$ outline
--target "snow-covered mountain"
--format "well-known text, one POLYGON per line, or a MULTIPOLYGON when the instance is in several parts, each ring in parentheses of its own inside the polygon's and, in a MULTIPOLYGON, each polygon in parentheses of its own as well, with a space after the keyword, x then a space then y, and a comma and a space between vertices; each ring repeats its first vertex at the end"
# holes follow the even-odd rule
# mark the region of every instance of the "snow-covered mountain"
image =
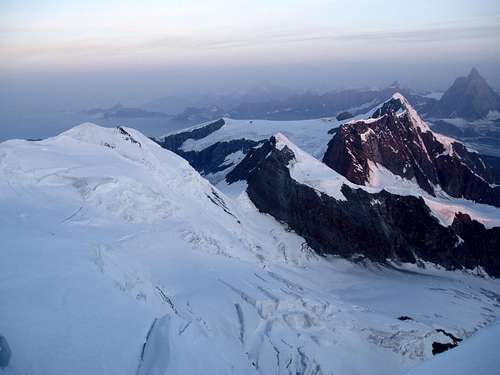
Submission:
MULTIPOLYGON (((277 133, 282 133, 304 150, 320 160, 327 149, 327 144, 331 137, 329 131, 338 127, 343 123, 334 118, 296 121, 240 120, 225 118, 206 123, 153 139, 163 147, 180 155, 190 162, 196 169, 210 181, 215 184, 219 183, 244 157, 251 148, 261 144, 277 133)), ((354 119, 363 119, 367 114, 355 116, 354 119)))
POLYGON ((0 373, 13 374, 332 374, 401 374, 445 348, 452 347, 494 321, 500 315, 500 283, 483 273, 490 270, 470 253, 482 250, 471 245, 480 234, 482 247, 497 240, 498 208, 426 192, 413 183, 380 168, 380 186, 358 186, 320 161, 340 122, 329 119, 288 123, 223 119, 154 141, 132 129, 120 127, 113 130, 86 123, 50 139, 34 142, 13 139, 0 144, 0 230, 2 240, 0 270, 0 354, 0 373), (355 255, 350 247, 324 257, 324 228, 315 225, 325 219, 349 236, 349 221, 335 220, 333 205, 351 222, 372 213, 381 230, 399 244, 425 250, 427 245, 439 252, 437 258, 392 256, 384 248, 378 258, 358 250, 358 263, 345 260, 355 255), (414 211, 424 227, 420 233, 393 222, 386 213, 399 208, 410 220, 414 211), (218 186, 201 176, 187 161, 157 143, 184 156, 218 186), (434 239, 438 238, 455 249, 440 251, 434 239), (318 217, 308 223, 302 215, 316 212, 318 217), (443 265, 454 255, 458 261, 443 265))
POLYGON ((347 177, 350 181, 362 185, 369 184, 375 173, 371 170, 382 166, 394 174, 416 182, 418 186, 430 194, 435 195, 442 190, 453 197, 463 198, 500 207, 500 186, 496 185, 499 181, 492 168, 488 166, 476 152, 471 152, 462 144, 455 140, 433 132, 403 96, 396 94, 372 115, 368 120, 354 121, 342 126, 330 143, 322 161, 330 167, 347 177))
POLYGON ((477 220, 484 221, 484 215, 491 215, 485 224, 498 226, 500 222, 500 209, 484 205, 478 205, 432 196, 423 192, 413 183, 405 181, 385 170, 386 179, 381 186, 368 189, 352 184, 344 177, 299 149, 281 135, 277 135, 259 149, 249 154, 226 178, 227 182, 243 180, 247 182, 246 192, 259 210, 270 214, 304 237, 309 245, 319 254, 334 254, 350 258, 365 257, 380 262, 391 261, 417 263, 421 261, 429 261, 449 268, 485 269, 487 273, 498 277, 500 273, 498 250, 500 227, 487 228, 477 220), (481 243, 477 243, 476 237, 483 239, 481 243))
POLYGON ((158 139, 162 146, 177 152, 222 189, 238 181, 247 183, 246 191, 257 208, 284 222, 304 238, 317 253, 341 255, 350 258, 362 255, 376 261, 418 262, 423 260, 439 264, 447 268, 481 269, 494 276, 500 275, 498 251, 500 240, 500 191, 492 171, 477 153, 472 152, 457 141, 433 132, 403 96, 397 93, 366 119, 355 119, 345 124, 329 119, 304 122, 244 122, 225 119, 158 139), (303 175, 315 176, 312 185, 295 179, 292 172, 300 160, 308 160, 300 169, 303 175), (269 132, 284 129, 290 139, 281 134, 265 139, 269 132), (309 155, 294 144, 292 139, 314 155, 309 155), (285 148, 276 146, 284 139, 285 148), (328 186, 327 191, 317 187, 328 186), (331 138, 325 151, 325 144, 331 138))

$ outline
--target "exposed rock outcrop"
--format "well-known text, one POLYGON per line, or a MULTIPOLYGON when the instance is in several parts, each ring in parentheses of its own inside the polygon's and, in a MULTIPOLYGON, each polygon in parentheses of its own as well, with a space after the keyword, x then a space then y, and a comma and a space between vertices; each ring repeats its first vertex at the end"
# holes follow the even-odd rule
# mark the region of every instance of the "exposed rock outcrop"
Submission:
POLYGON ((323 162, 356 184, 365 185, 370 184, 370 162, 383 166, 394 174, 409 180, 415 180, 420 187, 432 195, 440 188, 453 197, 470 199, 482 203, 500 206, 500 187, 492 185, 497 181, 496 172, 485 163, 477 153, 469 151, 460 143, 452 139, 433 133, 402 95, 397 94, 374 113, 370 120, 351 122, 340 127, 329 144, 323 162))
MULTIPOLYGON (((202 127, 165 137, 157 142, 187 159, 196 170, 205 175, 225 171, 216 176, 224 176, 228 184, 241 180, 247 181, 247 194, 258 209, 273 216, 303 237, 309 246, 320 254, 333 254, 349 258, 361 257, 383 263, 388 261, 417 263, 424 260, 450 269, 481 269, 493 276, 500 277, 500 228, 487 229, 480 223, 462 215, 457 215, 452 225, 446 226, 439 221, 421 197, 397 195, 384 190, 374 193, 347 183, 337 185, 344 199, 323 193, 293 178, 289 169, 296 161, 295 146, 272 137, 266 140, 233 139, 217 142, 197 151, 184 151, 183 144, 189 139, 201 139, 220 129, 225 124, 223 120, 202 127)), ((466 149, 461 143, 432 132, 402 95, 396 94, 373 114, 371 119, 344 124, 335 133, 324 156, 324 162, 356 185, 370 185, 371 168, 375 165, 383 166, 394 174, 413 181, 430 194, 435 195, 441 189, 453 197, 464 197, 479 202, 500 206, 499 187, 493 185, 498 179, 498 169, 489 167, 479 155, 466 149)), ((322 165, 327 172, 333 172, 322 165)))
POLYGON ((451 227, 454 231, 462 240, 461 248, 464 250, 464 253, 471 254, 473 258, 469 257, 461 258, 462 252, 456 254, 458 261, 462 263, 468 268, 472 268, 476 265, 480 266, 489 274, 498 276, 498 270, 500 270, 500 227, 496 227, 488 229, 482 224, 474 220, 467 214, 457 213, 451 227))
POLYGON ((234 172, 238 171, 238 176, 231 181, 245 178, 248 184, 247 194, 258 209, 273 216, 290 227, 305 239, 310 247, 320 254, 334 254, 349 258, 364 257, 377 262, 395 261, 415 263, 421 261, 428 261, 452 269, 481 267, 494 276, 500 276, 500 247, 496 245, 500 237, 496 229, 488 230, 493 239, 477 243, 471 234, 477 233, 475 226, 481 225, 473 220, 465 221, 459 218, 456 224, 450 227, 445 227, 434 217, 422 198, 395 195, 384 191, 372 194, 362 189, 356 189, 344 184, 340 190, 347 200, 339 200, 298 182, 290 176, 289 165, 296 155, 286 146, 281 149, 275 147, 276 140, 272 138, 262 148, 261 152, 250 152, 234 172))
POLYGON ((5 337, 0 335, 0 368, 6 368, 9 364, 11 356, 11 350, 9 346, 5 337))
POLYGON ((432 345, 432 354, 434 355, 439 354, 455 347, 462 341, 462 339, 457 337, 450 333, 442 329, 436 329, 437 333, 441 333, 451 339, 451 342, 442 343, 440 342, 433 342, 432 345))
POLYGON ((203 138, 220 129, 225 123, 224 119, 220 119, 207 125, 190 130, 161 137, 153 139, 156 142, 162 146, 162 147, 174 152, 178 150, 186 140, 191 139, 197 140, 203 138))
POLYGON ((252 148, 260 144, 259 142, 245 139, 236 139, 226 142, 218 142, 200 151, 190 151, 186 152, 180 149, 177 150, 177 154, 184 158, 199 172, 203 175, 219 172, 234 166, 234 162, 225 160, 228 156, 236 152, 240 151, 245 154, 252 148))
POLYGON ((183 143, 189 139, 196 140, 201 139, 220 129, 226 122, 221 119, 205 126, 159 138, 153 140, 165 148, 176 153, 187 160, 195 169, 203 175, 213 174, 233 167, 236 163, 225 159, 230 155, 239 151, 245 154, 252 148, 262 143, 262 142, 245 139, 235 139, 223 142, 217 142, 200 151, 184 151, 182 148, 183 143))
POLYGON ((339 121, 343 121, 351 118, 354 117, 353 114, 347 111, 346 111, 339 113, 336 117, 336 119, 339 121))

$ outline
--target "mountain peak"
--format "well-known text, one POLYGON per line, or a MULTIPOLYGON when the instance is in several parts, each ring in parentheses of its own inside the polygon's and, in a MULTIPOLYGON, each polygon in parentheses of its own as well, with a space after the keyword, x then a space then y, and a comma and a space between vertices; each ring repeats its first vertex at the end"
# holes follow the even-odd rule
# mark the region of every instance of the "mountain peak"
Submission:
POLYGON ((354 121, 341 126, 329 144, 322 161, 357 185, 372 184, 372 168, 370 163, 383 166, 392 173, 410 181, 415 181, 421 189, 434 196, 441 189, 453 197, 461 197, 483 203, 499 206, 498 189, 489 185, 491 181, 485 165, 477 154, 468 151, 466 147, 452 139, 433 132, 416 111, 401 94, 397 93, 375 112, 371 119, 363 121, 354 121))
POLYGON ((474 67, 473 67, 470 72, 467 78, 470 79, 483 78, 480 74, 478 70, 474 67))
POLYGON ((500 110, 500 98, 492 89, 476 68, 472 68, 467 77, 460 77, 456 79, 451 87, 445 92, 441 98, 430 111, 430 115, 440 118, 454 117, 463 118, 469 120, 475 120, 486 117, 490 111, 500 110))
POLYGON ((274 133, 273 137, 276 144, 276 148, 280 149, 280 150, 284 148, 285 146, 291 149, 295 147, 292 143, 283 133, 279 132, 275 134, 274 133))
POLYGON ((398 91, 392 95, 391 99, 398 100, 400 101, 402 105, 406 107, 410 105, 408 101, 404 95, 400 92, 398 91))
POLYGON ((416 128, 420 128, 424 132, 431 130, 426 123, 422 119, 417 112, 409 102, 404 95, 399 92, 397 92, 379 108, 371 115, 372 119, 376 119, 381 117, 385 115, 404 116, 408 116, 410 120, 410 124, 416 128))
POLYGON ((400 94, 396 93, 390 99, 383 103, 381 107, 376 110, 371 117, 374 119, 387 115, 394 115, 406 110, 405 105, 405 101, 404 97, 400 94))
POLYGON ((134 129, 120 126, 112 128, 103 127, 90 122, 86 122, 72 128, 62 133, 55 138, 62 137, 68 137, 80 142, 105 146, 112 149, 116 148, 118 144, 130 144, 140 148, 146 137, 144 136, 134 129))

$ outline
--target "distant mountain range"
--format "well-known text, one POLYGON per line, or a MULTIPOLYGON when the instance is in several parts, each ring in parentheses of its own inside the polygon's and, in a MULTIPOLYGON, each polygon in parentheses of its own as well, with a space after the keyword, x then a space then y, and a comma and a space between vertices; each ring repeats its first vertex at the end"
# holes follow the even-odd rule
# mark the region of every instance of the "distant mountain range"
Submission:
POLYGON ((212 121, 222 118, 242 119, 291 120, 295 121, 300 120, 322 118, 336 118, 345 121, 354 116, 365 113, 384 102, 396 92, 401 92, 434 130, 459 139, 468 145, 486 154, 500 156, 500 98, 475 68, 467 76, 458 78, 444 94, 440 95, 403 88, 396 82, 383 89, 351 89, 319 93, 311 92, 295 93, 291 90, 277 86, 267 84, 255 86, 249 90, 241 90, 225 95, 211 94, 195 95, 189 98, 168 96, 148 102, 139 107, 126 107, 119 104, 109 108, 96 108, 84 111, 84 115, 92 115, 89 119, 122 120, 140 119, 165 121, 164 128, 174 129, 212 121))
POLYGON ((170 118, 171 116, 165 113, 161 112, 157 112, 145 110, 140 108, 130 107, 126 107, 120 104, 107 108, 94 108, 87 110, 82 111, 83 114, 95 116, 106 119, 121 119, 144 118, 170 118))
POLYGON ((243 103, 265 102, 285 99, 294 94, 293 90, 273 84, 263 83, 250 88, 235 91, 223 94, 215 93, 191 94, 188 96, 177 96, 171 95, 156 99, 140 105, 140 107, 150 111, 156 111, 178 115, 178 119, 188 123, 195 123, 200 119, 213 119, 214 108, 220 109, 220 113, 225 113, 237 106, 243 103), (202 112, 206 112, 209 116, 204 116, 202 112))
POLYGON ((424 95, 420 95, 408 89, 403 89, 396 83, 386 88, 380 89, 353 89, 322 93, 305 92, 280 99, 265 99, 250 101, 243 101, 233 107, 228 108, 217 105, 202 107, 190 107, 174 117, 178 121, 190 124, 213 120, 222 117, 228 117, 238 119, 298 120, 338 116, 342 112, 348 112, 354 115, 363 113, 381 103, 396 92, 403 92, 412 102, 418 108, 423 105, 428 104, 429 100, 424 95))
POLYGON ((298 120, 337 116, 341 111, 348 111, 355 115, 375 107, 397 92, 401 92, 417 110, 421 111, 426 118, 461 118, 470 121, 486 118, 497 115, 500 119, 500 97, 488 84, 474 67, 467 77, 457 78, 451 87, 437 100, 424 94, 408 89, 401 88, 397 82, 386 88, 380 89, 352 89, 323 93, 322 94, 309 92, 281 98, 276 98, 271 95, 265 95, 259 100, 258 95, 254 95, 251 100, 245 100, 245 96, 240 97, 238 104, 228 105, 221 102, 199 107, 195 106, 190 106, 174 117, 177 121, 191 124, 214 120, 223 116, 240 119, 298 120))

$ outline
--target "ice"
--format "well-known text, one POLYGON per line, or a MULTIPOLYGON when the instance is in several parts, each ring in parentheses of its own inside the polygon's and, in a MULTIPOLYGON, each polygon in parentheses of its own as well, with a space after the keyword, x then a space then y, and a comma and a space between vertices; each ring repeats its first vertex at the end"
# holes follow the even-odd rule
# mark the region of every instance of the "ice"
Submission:
MULTIPOLYGON (((303 239, 254 207, 240 184, 232 196, 225 195, 191 168, 187 162, 132 129, 105 129, 88 124, 41 142, 11 141, 0 143, 0 296, 0 334, 6 338, 13 353, 8 367, 0 373, 13 374, 215 374, 260 374, 317 373, 398 375, 432 357, 429 351, 430 339, 442 339, 434 329, 441 328, 465 339, 499 316, 500 285, 498 281, 429 267, 425 270, 406 265, 400 269, 372 264, 355 264, 339 258, 321 258, 310 251, 303 239), (402 315, 411 316, 411 322, 396 319, 402 315)), ((334 195, 341 177, 280 136, 298 157, 290 167, 293 177, 334 195), (322 180, 332 179, 334 187, 320 185, 322 180)))
POLYGON ((406 373, 406 375, 467 375, 471 374, 480 375, 492 375, 500 373, 500 358, 498 355, 498 342, 500 335, 500 323, 497 321, 476 334, 461 345, 453 350, 445 352, 433 359, 417 367, 406 373))

